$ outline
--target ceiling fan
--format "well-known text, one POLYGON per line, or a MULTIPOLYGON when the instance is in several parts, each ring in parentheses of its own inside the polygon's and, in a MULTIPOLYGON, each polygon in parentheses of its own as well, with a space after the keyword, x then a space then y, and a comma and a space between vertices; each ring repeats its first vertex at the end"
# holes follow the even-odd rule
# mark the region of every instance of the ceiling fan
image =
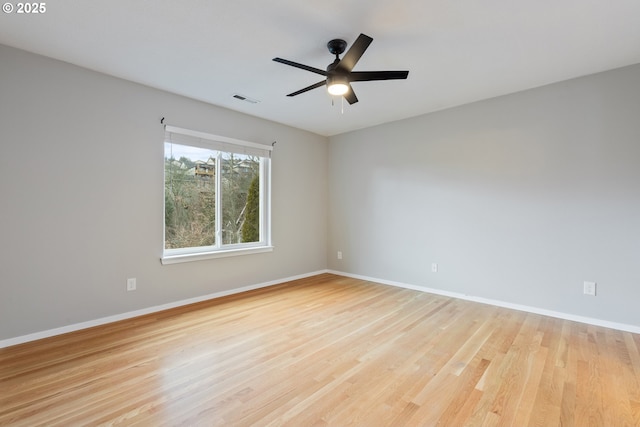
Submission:
POLYGON ((350 82, 401 79, 406 79, 410 71, 351 71, 374 39, 361 33, 341 60, 338 56, 346 50, 347 42, 341 39, 333 39, 326 44, 330 53, 336 56, 335 61, 327 66, 326 71, 277 57, 273 61, 305 70, 325 76, 326 79, 297 91, 286 95, 292 97, 322 86, 326 84, 329 94, 343 96, 351 105, 358 101, 350 82))

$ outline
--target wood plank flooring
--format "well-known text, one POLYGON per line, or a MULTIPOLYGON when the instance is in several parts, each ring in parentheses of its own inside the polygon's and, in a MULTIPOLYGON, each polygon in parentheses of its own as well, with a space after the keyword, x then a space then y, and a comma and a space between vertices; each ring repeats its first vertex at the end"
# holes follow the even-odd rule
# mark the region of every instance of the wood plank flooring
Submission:
POLYGON ((640 426, 640 339, 639 335, 326 274, 0 350, 0 425, 35 426, 137 425, 144 426, 544 426, 640 426))

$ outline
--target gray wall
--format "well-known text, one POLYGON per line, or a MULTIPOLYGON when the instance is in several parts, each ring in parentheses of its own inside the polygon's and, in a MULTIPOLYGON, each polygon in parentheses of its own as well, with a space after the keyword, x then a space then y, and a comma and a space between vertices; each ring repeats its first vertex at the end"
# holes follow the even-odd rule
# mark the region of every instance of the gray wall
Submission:
POLYGON ((326 269, 328 223, 326 213, 328 139, 316 135, 107 76, 0 45, 0 334, 1 340, 214 293, 326 269), (160 265, 163 223, 163 129, 159 121, 163 116, 173 125, 261 143, 277 142, 272 163, 272 215, 274 252, 164 266, 160 265), (137 277, 138 291, 126 293, 126 277, 137 277))
POLYGON ((332 137, 329 150, 330 233, 328 259, 330 269, 354 274, 614 322, 640 326, 640 96, 640 65, 636 65, 422 116, 332 137), (594 298, 582 294, 583 281, 597 281, 599 293, 594 298), (439 263, 439 272, 431 273, 431 262, 439 263), (337 250, 343 251, 343 261, 336 260, 337 250))

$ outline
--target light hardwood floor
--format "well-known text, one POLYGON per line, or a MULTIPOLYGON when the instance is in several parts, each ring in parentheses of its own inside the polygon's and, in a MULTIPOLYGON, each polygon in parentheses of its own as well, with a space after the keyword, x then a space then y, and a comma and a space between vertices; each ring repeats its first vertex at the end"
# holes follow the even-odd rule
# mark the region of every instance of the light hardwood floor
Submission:
POLYGON ((639 335, 326 274, 0 350, 0 425, 32 426, 43 425, 74 426, 78 425, 291 426, 625 426, 640 425, 640 339, 639 335))

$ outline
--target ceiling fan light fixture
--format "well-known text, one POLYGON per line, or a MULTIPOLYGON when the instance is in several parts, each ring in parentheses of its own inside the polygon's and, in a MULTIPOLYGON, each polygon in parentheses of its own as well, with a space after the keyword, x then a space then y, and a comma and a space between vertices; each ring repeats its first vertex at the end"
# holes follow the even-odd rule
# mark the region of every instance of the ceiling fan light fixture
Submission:
POLYGON ((334 83, 328 86, 328 92, 332 95, 340 96, 346 94, 348 91, 348 87, 346 84, 342 83, 334 83))
POLYGON ((341 96, 347 93, 349 89, 347 77, 343 76, 329 76, 327 79, 327 88, 328 92, 332 95, 341 96))
POLYGON ((364 34, 360 34, 346 53, 340 59, 339 55, 343 53, 347 45, 346 41, 339 39, 334 39, 328 42, 327 46, 330 53, 335 55, 335 60, 324 70, 277 57, 273 61, 315 73, 326 77, 326 79, 286 95, 292 97, 326 85, 329 94, 335 96, 342 96, 350 105, 359 102, 351 85, 352 82, 384 80, 406 79, 409 71, 353 71, 354 67, 374 39, 364 34))

